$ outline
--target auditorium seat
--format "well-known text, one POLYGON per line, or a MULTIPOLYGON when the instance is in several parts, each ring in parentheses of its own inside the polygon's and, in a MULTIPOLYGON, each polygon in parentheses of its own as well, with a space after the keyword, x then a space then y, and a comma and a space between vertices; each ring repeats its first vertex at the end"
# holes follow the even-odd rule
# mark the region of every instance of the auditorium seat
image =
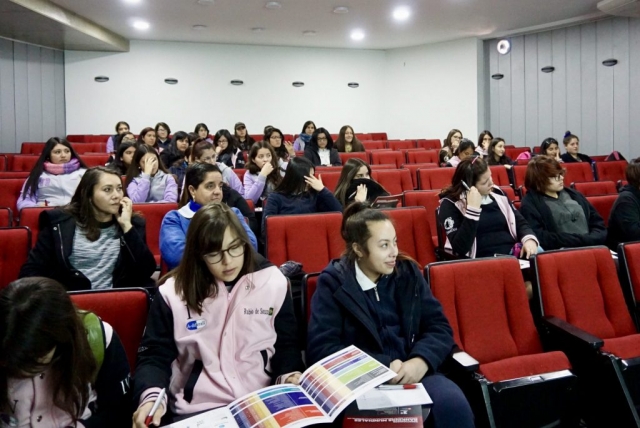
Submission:
POLYGON ((88 142, 87 136, 83 134, 72 134, 66 136, 67 141, 75 143, 81 143, 88 142))
POLYGON ((524 187, 526 173, 527 167, 526 165, 517 165, 512 168, 512 173, 513 185, 515 190, 520 193, 521 199, 524 195, 523 189, 525 192, 526 190, 524 187))
POLYGON ((387 133, 385 132, 374 132, 376 133, 371 133, 371 140, 388 140, 387 133))
POLYGON ((413 188, 416 189, 418 188, 418 184, 417 171, 420 169, 428 169, 439 168, 438 164, 434 163, 406 163, 401 166, 401 168, 410 170, 413 186, 413 188))
POLYGON ((612 195, 588 196, 587 199, 600 215, 603 219, 606 227, 608 225, 609 217, 611 209, 616 199, 617 199, 617 195, 612 195))
POLYGON ((371 164, 394 164, 398 168, 406 162, 402 153, 398 151, 375 151, 375 150, 371 152, 371 164))
POLYGON ((572 366, 563 351, 545 352, 531 315, 524 282, 518 261, 513 256, 470 260, 440 262, 428 266, 425 273, 433 294, 440 302, 452 328, 454 339, 462 354, 454 352, 449 373, 463 389, 474 411, 477 426, 508 427, 531 427, 554 426, 561 421, 568 426, 576 422, 577 377, 571 372, 572 366), (460 355, 473 357, 471 364, 456 364, 460 355))
POLYGON ((437 208, 438 208, 440 199, 438 191, 426 191, 418 190, 416 191, 405 191, 403 194, 404 201, 403 202, 404 207, 421 206, 425 208, 427 213, 427 219, 429 223, 434 248, 438 247, 437 227, 438 227, 435 213, 437 208))
POLYGON ((532 267, 535 274, 535 284, 533 288, 532 310, 541 320, 542 329, 548 334, 547 343, 554 348, 562 350, 566 353, 581 380, 581 388, 586 401, 580 404, 588 412, 584 418, 587 426, 637 426, 639 419, 635 404, 640 398, 640 337, 626 305, 614 262, 608 248, 601 246, 573 249, 548 251, 539 253, 532 258, 532 267))
POLYGON ((439 164, 439 151, 435 150, 424 150, 420 151, 407 151, 407 163, 432 163, 439 164))
POLYGON ((593 182, 577 182, 571 183, 571 187, 585 196, 611 195, 612 194, 616 195, 618 193, 615 182, 611 181, 595 181, 593 182))
POLYGON ((513 160, 516 160, 518 156, 522 153, 527 152, 531 153, 531 149, 528 147, 509 147, 505 146, 505 152, 506 156, 513 160))
POLYGON ((245 174, 247 170, 242 168, 243 169, 233 169, 233 171, 237 176, 242 184, 243 182, 244 174, 245 174))
MULTIPOLYGON (((358 140, 361 141, 369 141, 376 140, 376 138, 373 138, 372 134, 368 133, 356 133, 355 135, 358 140)), ((384 140, 386 140, 386 138, 381 139, 384 140)), ((335 138, 334 141, 335 143, 335 138)))
POLYGON ((372 171, 379 170, 394 170, 398 169, 395 164, 379 164, 375 165, 371 164, 370 167, 372 171))
POLYGON ((427 149, 427 150, 432 149, 440 150, 442 146, 441 141, 438 139, 415 139, 417 147, 419 147, 427 149))
POLYGON ((626 302, 635 323, 637 330, 640 330, 640 242, 620 243, 617 250, 619 259, 619 270, 621 282, 623 286, 623 291, 626 302))
POLYGON ((383 149, 387 148, 386 141, 387 140, 381 141, 383 140, 379 141, 362 141, 363 147, 364 145, 365 150, 370 150, 383 149))
POLYGON ((159 238, 161 225, 165 216, 169 211, 178 209, 178 205, 175 203, 137 203, 133 205, 133 213, 139 213, 146 220, 146 240, 148 248, 154 256, 157 266, 160 266, 160 259, 159 238))
POLYGON ((6 171, 7 167, 7 163, 8 163, 6 155, 2 154, 0 154, 0 172, 2 172, 6 171))
POLYGON ((411 149, 415 149, 416 147, 414 140, 388 140, 388 147, 394 150, 411 149))
POLYGON ((585 162, 578 162, 574 163, 565 163, 561 164, 562 168, 565 169, 564 185, 568 187, 571 183, 578 182, 589 182, 594 181, 593 171, 590 164, 585 162))
POLYGON ((343 165, 345 165, 348 160, 352 158, 357 158, 369 163, 369 158, 366 153, 367 152, 352 152, 348 153, 344 152, 339 152, 339 155, 343 165))
POLYGON ((0 207, 0 228, 2 228, 11 227, 13 223, 13 215, 11 209, 7 207, 0 207))
POLYGON ((295 151, 296 158, 297 157, 304 157, 304 151, 295 151))
POLYGON ((619 192, 620 190, 620 189, 628 184, 627 180, 619 180, 616 182, 616 186, 618 190, 619 192))
POLYGON ((322 173, 322 181, 325 187, 333 193, 335 191, 341 175, 341 172, 325 172, 327 173, 322 173))
POLYGON ((18 154, 13 156, 8 167, 8 171, 24 171, 29 172, 33 169, 39 158, 39 156, 31 155, 22 155, 18 154))
POLYGON ((596 176, 598 181, 612 181, 625 180, 626 178, 625 173, 628 162, 625 160, 619 160, 621 161, 616 161, 596 162, 595 165, 596 176))
POLYGON ((76 153, 79 155, 82 155, 86 153, 106 153, 106 140, 103 142, 96 142, 74 143, 70 143, 76 153))
POLYGON ((504 166, 500 165, 490 166, 492 180, 495 185, 500 187, 505 186, 510 186, 511 184, 508 170, 504 166))
POLYGON ((44 147, 46 143, 42 142, 23 142, 21 145, 21 149, 20 154, 38 155, 39 156, 41 154, 44 147))
POLYGON ((266 236, 265 250, 266 256, 274 265, 279 266, 287 261, 292 260, 303 264, 302 269, 308 273, 322 271, 331 259, 339 257, 344 249, 344 242, 340 234, 342 219, 342 214, 337 212, 295 215, 279 215, 267 216, 265 220, 266 236))
POLYGON ((304 316, 305 324, 309 322, 311 314, 311 300, 315 291, 317 287, 317 281, 319 276, 318 272, 305 275, 303 279, 302 290, 302 299, 301 303, 302 313, 304 316))
POLYGON ((0 192, 0 207, 6 207, 10 208, 14 216, 14 220, 18 220, 19 212, 17 208, 17 203, 22 187, 25 182, 25 179, 13 178, 8 178, 0 180, 0 188, 2 189, 0 192))
POLYGON ((517 199, 516 196, 514 189, 509 185, 505 186, 499 186, 500 188, 511 203, 516 202, 517 199))
POLYGON ((0 228, 0 288, 4 288, 11 282, 18 279, 19 273, 22 266, 27 260, 31 246, 31 234, 28 228, 22 227, 15 227, 13 228, 0 228))
POLYGON ((264 135, 262 134, 250 134, 251 137, 257 142, 263 141, 264 135))
POLYGON ((395 227, 399 250, 411 256, 423 268, 430 263, 437 262, 435 248, 432 239, 428 239, 432 236, 427 213, 425 207, 404 207, 406 208, 385 209, 383 210, 393 221, 395 227))
POLYGON ((35 246, 39 232, 39 219, 40 213, 44 211, 53 209, 55 207, 28 207, 22 209, 19 214, 19 225, 23 227, 28 227, 31 232, 31 239, 32 237, 31 245, 32 249, 35 246))
POLYGON ((133 373, 140 344, 146 324, 150 301, 148 292, 142 288, 117 288, 113 289, 68 292, 72 301, 79 309, 90 311, 96 314, 104 321, 110 324, 118 335, 126 353, 131 369, 133 373))
POLYGON ((450 186, 454 174, 456 169, 454 168, 440 168, 436 169, 420 169, 418 172, 418 188, 421 190, 440 190, 450 186))
POLYGON ((604 162, 609 155, 593 155, 589 157, 595 162, 604 162))
POLYGON ((381 185, 392 195, 399 195, 403 193, 403 191, 413 190, 413 186, 409 170, 403 169, 399 169, 395 170, 372 170, 370 177, 381 185))
POLYGON ((321 174, 329 172, 341 172, 342 168, 342 166, 316 166, 318 167, 314 167, 314 172, 317 177, 319 173, 320 174, 321 174))
POLYGON ((102 154, 93 153, 91 154, 86 153, 79 156, 88 168, 99 166, 103 166, 109 161, 110 155, 106 153, 102 154))
POLYGON ((541 147, 539 146, 534 146, 533 149, 533 154, 537 155, 541 153, 541 147))
POLYGON ((31 171, 0 171, 0 180, 5 179, 13 179, 18 178, 23 180, 24 182, 28 177, 31 171))

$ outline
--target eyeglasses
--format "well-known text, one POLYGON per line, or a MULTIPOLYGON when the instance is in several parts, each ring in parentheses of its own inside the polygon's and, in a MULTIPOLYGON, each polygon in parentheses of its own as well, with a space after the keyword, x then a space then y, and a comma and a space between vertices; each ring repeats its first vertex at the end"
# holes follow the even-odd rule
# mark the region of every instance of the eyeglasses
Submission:
POLYGON ((281 140, 282 138, 283 137, 277 136, 271 136, 270 139, 281 140))
POLYGON ((221 262, 225 253, 226 253, 233 258, 241 256, 244 254, 244 243, 239 243, 232 246, 225 250, 221 250, 221 251, 208 254, 204 256, 205 261, 210 264, 216 264, 221 262))

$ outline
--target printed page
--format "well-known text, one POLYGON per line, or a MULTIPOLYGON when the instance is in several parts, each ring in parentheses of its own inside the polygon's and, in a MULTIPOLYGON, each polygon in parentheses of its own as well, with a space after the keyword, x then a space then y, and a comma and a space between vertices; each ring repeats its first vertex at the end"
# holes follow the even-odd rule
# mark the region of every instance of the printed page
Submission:
POLYGON ((188 419, 165 426, 165 428, 200 428, 204 427, 227 428, 239 428, 235 421, 228 408, 223 407, 199 414, 188 419))
POLYGON ((264 388, 247 395, 231 403, 228 407, 239 428, 281 428, 285 427, 296 428, 315 424, 332 422, 330 418, 324 413, 302 388, 296 385, 284 384, 264 388))
POLYGON ((395 385, 384 388, 374 388, 366 392, 357 398, 357 405, 359 410, 365 410, 382 409, 394 407, 404 407, 429 404, 433 403, 425 388, 420 382, 407 387, 406 389, 403 385, 395 385))
POLYGON ((357 397, 368 390, 393 378, 396 374, 373 358, 353 345, 325 358, 307 369, 301 378, 301 386, 320 407, 326 413, 333 419, 357 397))

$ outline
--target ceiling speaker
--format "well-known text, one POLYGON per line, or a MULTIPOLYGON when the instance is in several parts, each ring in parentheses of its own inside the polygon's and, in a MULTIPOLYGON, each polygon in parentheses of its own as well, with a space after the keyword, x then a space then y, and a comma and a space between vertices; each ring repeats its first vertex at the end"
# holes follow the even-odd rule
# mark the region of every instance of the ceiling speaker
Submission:
POLYGON ((602 62, 603 65, 609 67, 614 66, 619 62, 615 59, 607 59, 602 62))
POLYGON ((107 82, 109 81, 109 77, 105 76, 97 76, 93 79, 97 82, 102 83, 107 82))
POLYGON ((499 80, 503 78, 504 76, 504 75, 500 73, 496 73, 491 76, 492 79, 499 80))
POLYGON ((359 83, 355 82, 349 82, 348 85, 348 87, 353 88, 357 88, 359 87, 359 83))
POLYGON ((302 87, 304 86, 304 82, 299 81, 295 81, 291 84, 295 87, 302 87))
POLYGON ((503 39, 498 42, 497 46, 497 50, 501 55, 505 55, 509 53, 511 49, 511 44, 509 40, 507 39, 503 39))
POLYGON ((554 71, 555 69, 555 67, 551 66, 546 66, 541 69, 541 71, 544 73, 550 73, 554 71))
POLYGON ((178 83, 178 79, 174 78, 168 78, 164 79, 164 82, 171 85, 174 85, 178 83))
POLYGON ((233 85, 239 86, 244 84, 244 82, 242 80, 238 79, 235 79, 230 81, 230 83, 233 85))

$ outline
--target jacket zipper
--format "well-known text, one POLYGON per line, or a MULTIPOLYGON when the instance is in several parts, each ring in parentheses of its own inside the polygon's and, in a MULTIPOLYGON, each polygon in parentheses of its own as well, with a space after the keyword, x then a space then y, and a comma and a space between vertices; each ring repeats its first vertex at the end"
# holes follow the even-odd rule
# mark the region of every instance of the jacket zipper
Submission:
POLYGON ((64 254, 63 243, 61 231, 61 227, 59 223, 56 225, 59 237, 60 244, 61 260, 62 258, 64 264, 67 269, 69 268, 66 258, 64 254))
POLYGON ((374 286, 374 290, 376 298, 377 301, 380 302, 379 294, 378 293, 377 286, 374 286))
POLYGON ((411 309, 410 313, 411 313, 410 323, 409 330, 410 346, 412 346, 415 340, 415 335, 416 334, 412 333, 413 325, 414 314, 415 302, 417 300, 418 294, 418 287, 417 284, 414 288, 414 299, 412 299, 411 309))

